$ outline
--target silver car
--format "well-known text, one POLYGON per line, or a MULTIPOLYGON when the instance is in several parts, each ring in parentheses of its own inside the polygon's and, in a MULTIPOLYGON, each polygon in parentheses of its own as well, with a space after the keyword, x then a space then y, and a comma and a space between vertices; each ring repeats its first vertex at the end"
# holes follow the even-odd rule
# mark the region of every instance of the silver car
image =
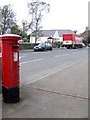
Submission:
POLYGON ((49 43, 40 43, 40 44, 34 47, 34 51, 36 52, 37 51, 43 51, 48 50, 52 51, 52 45, 49 43))

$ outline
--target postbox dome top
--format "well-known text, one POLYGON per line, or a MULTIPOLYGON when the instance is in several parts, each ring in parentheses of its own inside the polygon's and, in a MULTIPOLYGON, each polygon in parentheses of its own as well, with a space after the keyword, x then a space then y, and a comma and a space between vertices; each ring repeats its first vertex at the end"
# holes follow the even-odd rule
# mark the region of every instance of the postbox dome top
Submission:
POLYGON ((0 40, 3 40, 1 41, 5 40, 16 41, 21 40, 21 36, 14 34, 3 34, 5 35, 0 35, 0 40))

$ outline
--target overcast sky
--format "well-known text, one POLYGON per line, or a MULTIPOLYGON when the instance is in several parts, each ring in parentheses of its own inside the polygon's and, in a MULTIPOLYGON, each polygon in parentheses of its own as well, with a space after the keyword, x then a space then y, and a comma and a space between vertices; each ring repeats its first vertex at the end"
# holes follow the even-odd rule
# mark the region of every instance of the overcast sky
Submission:
MULTIPOLYGON (((77 30, 79 34, 85 30, 86 26, 88 26, 88 4, 89 0, 41 0, 43 1, 50 4, 50 13, 45 14, 42 21, 43 29, 66 29, 77 30)), ((1 5, 5 5, 9 4, 13 5, 13 9, 16 14, 17 21, 20 26, 22 20, 25 19, 23 20, 28 20, 29 22, 29 17, 27 5, 28 2, 31 2, 31 0, 0 0, 0 7, 1 5)))

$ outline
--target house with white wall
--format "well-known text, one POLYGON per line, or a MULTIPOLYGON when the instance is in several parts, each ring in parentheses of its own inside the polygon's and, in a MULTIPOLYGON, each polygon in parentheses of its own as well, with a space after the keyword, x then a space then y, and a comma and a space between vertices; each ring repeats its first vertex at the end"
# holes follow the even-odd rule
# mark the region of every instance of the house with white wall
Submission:
MULTIPOLYGON (((52 43, 52 39, 53 40, 57 42, 61 41, 59 42, 63 41, 63 34, 71 34, 75 32, 71 30, 41 30, 40 33, 41 33, 41 37, 38 38, 37 43, 46 42, 50 39, 47 39, 51 37, 52 38, 51 41, 52 43)), ((35 39, 34 35, 31 34, 30 41, 31 44, 35 43, 35 39)))

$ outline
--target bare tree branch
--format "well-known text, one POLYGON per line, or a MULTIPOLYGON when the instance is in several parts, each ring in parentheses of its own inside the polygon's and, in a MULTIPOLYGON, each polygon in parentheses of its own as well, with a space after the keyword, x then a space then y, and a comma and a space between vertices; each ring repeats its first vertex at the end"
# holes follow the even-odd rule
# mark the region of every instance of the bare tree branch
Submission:
POLYGON ((50 8, 50 5, 45 2, 40 2, 39 0, 34 2, 28 3, 29 13, 31 16, 31 21, 29 25, 30 30, 31 29, 35 36, 35 42, 36 44, 37 40, 41 34, 39 34, 40 32, 41 27, 42 29, 41 22, 43 16, 43 12, 45 11, 49 12, 50 8))

